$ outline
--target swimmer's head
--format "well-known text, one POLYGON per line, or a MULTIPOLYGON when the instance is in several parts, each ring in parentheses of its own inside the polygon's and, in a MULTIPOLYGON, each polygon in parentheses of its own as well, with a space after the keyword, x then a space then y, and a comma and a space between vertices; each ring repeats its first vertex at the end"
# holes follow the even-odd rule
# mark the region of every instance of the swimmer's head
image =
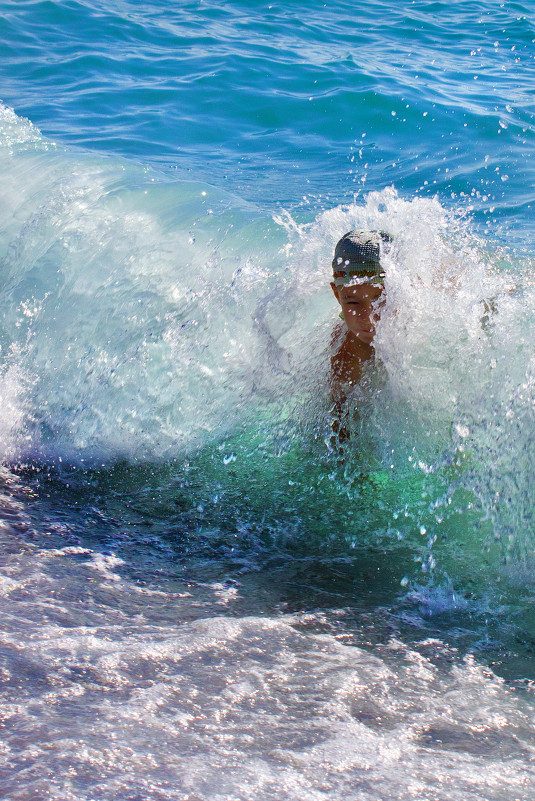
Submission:
POLYGON ((380 261, 382 245, 391 241, 391 237, 383 232, 369 231, 350 231, 337 243, 333 261, 333 279, 331 286, 334 294, 341 307, 341 315, 350 331, 364 346, 371 347, 375 334, 375 325, 379 318, 381 305, 384 301, 383 292, 384 273, 380 261))
POLYGON ((333 272, 333 282, 337 288, 346 285, 365 283, 373 283, 382 284, 384 279, 384 271, 381 266, 380 260, 381 256, 381 247, 392 240, 386 232, 352 230, 344 235, 337 243, 332 264, 333 272))

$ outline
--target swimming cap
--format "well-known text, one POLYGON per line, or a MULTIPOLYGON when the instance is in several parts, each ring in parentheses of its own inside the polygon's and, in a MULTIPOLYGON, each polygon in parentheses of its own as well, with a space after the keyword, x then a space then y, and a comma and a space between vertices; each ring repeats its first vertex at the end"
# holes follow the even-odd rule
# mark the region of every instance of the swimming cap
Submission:
POLYGON ((382 243, 391 242, 391 237, 384 232, 352 230, 344 235, 336 245, 334 257, 332 264, 334 281, 335 285, 339 286, 350 283, 354 278, 364 278, 382 282, 384 278, 384 272, 381 268, 380 261, 380 247, 382 243))

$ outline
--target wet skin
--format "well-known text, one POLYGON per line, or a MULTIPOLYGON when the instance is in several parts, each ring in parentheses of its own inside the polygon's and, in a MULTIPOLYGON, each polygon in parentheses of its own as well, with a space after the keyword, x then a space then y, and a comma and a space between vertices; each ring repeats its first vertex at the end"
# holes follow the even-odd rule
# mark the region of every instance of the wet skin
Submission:
POLYGON ((381 301, 383 290, 382 285, 364 283, 358 285, 337 287, 331 282, 331 287, 336 298, 341 307, 344 321, 347 328, 347 333, 332 361, 333 377, 338 382, 354 383, 360 377, 363 363, 373 356, 373 341, 375 334, 375 325, 379 318, 381 301))

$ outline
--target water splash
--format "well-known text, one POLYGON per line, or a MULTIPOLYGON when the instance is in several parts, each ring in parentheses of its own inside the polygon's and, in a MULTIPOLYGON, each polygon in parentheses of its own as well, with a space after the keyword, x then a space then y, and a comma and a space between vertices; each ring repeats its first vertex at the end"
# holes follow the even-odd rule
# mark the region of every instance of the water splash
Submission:
MULTIPOLYGON (((272 216, 208 185, 168 181, 141 168, 48 149, 32 127, 5 111, 3 165, 13 184, 2 233, 4 315, 2 320, 3 386, 10 405, 6 406, 3 458, 94 465, 126 460, 179 461, 228 441, 225 469, 237 469, 266 453, 278 477, 277 459, 303 453, 312 487, 327 473, 336 495, 354 500, 362 496, 363 476, 373 476, 371 498, 380 496, 372 527, 367 515, 363 530, 417 543, 419 568, 433 574, 441 540, 450 538, 464 508, 460 540, 482 542, 500 541, 500 553, 530 562, 530 506, 533 363, 530 350, 535 301, 529 278, 531 262, 478 235, 462 211, 446 210, 437 199, 403 198, 393 187, 366 195, 362 202, 335 207, 307 219, 284 211, 272 216), (327 283, 334 244, 348 229, 365 227, 389 231, 394 244, 385 260, 386 303, 376 333, 376 363, 349 401, 353 434, 341 467, 325 445, 330 429, 328 376, 331 338, 337 312, 327 283), (15 177, 27 170, 32 174, 22 196, 15 191, 15 177), (19 149, 13 145, 20 126, 19 149)), ((355 540, 343 523, 346 541, 355 540)))

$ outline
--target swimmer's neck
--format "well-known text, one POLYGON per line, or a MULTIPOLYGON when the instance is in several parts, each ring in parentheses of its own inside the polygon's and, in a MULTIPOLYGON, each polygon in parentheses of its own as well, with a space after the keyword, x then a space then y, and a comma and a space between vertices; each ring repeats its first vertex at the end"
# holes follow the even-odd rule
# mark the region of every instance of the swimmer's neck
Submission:
POLYGON ((355 334, 347 329, 342 346, 347 347, 355 359, 356 358, 361 363, 369 360, 374 356, 375 350, 373 342, 369 343, 366 343, 359 339, 356 334, 355 334))

